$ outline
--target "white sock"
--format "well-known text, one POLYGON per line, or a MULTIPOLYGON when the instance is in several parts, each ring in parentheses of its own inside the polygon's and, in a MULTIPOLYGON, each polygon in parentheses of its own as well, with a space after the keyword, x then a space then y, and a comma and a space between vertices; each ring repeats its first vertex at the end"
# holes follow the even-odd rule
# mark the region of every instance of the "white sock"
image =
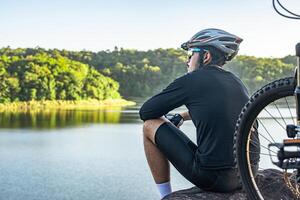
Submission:
POLYGON ((157 184, 157 188, 158 188, 160 194, 160 198, 163 199, 164 197, 172 192, 170 181, 169 182, 161 183, 162 184, 157 184))

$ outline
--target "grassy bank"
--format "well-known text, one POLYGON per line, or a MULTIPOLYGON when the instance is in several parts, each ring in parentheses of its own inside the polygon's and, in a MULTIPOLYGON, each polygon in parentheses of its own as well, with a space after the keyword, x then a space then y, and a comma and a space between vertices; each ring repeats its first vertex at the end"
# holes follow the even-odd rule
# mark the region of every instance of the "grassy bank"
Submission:
POLYGON ((0 104, 0 112, 7 111, 16 111, 37 110, 60 109, 70 110, 71 109, 83 109, 94 110, 101 109, 109 107, 116 107, 131 106, 136 104, 135 102, 122 99, 115 99, 99 100, 92 99, 88 100, 78 100, 74 101, 66 100, 50 100, 36 101, 18 102, 14 102, 10 103, 0 104))

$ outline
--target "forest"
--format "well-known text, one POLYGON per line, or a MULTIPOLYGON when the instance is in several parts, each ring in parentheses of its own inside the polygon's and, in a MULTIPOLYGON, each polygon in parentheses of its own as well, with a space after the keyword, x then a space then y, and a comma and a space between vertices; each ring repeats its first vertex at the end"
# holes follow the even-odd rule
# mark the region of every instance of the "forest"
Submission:
MULTIPOLYGON (((15 48, 6 47, 0 49, 0 103, 35 100, 74 100, 97 99, 97 100, 140 97, 148 97, 160 91, 169 83, 177 77, 186 73, 186 64, 187 56, 186 52, 180 49, 159 49, 144 51, 132 49, 115 48, 114 50, 108 50, 96 52, 88 51, 73 51, 53 49, 35 48, 15 48)), ((239 55, 231 62, 226 64, 224 68, 236 74, 246 85, 251 93, 267 83, 281 77, 293 75, 296 64, 296 57, 291 55, 281 58, 260 58, 252 56, 239 55)))
POLYGON ((46 51, 42 49, 18 49, 2 48, 0 51, 0 102, 3 103, 19 101, 40 100, 74 100, 93 99, 102 100, 111 98, 113 99, 120 98, 118 82, 102 74, 95 69, 86 64, 76 61, 60 55, 59 51, 46 51))

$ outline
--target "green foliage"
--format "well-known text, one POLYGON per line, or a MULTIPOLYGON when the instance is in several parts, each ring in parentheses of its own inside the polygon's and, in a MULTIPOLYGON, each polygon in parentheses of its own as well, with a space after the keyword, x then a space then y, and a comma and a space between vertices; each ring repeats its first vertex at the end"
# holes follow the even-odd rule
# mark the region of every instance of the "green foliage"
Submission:
POLYGON ((61 55, 60 51, 54 50, 47 51, 43 49, 19 49, 2 48, 0 51, 0 102, 3 103, 16 101, 41 100, 71 100, 92 99, 96 99, 100 100, 120 98, 118 91, 119 86, 117 82, 110 78, 103 75, 99 72, 86 64, 76 61, 70 59, 61 55))
POLYGON ((71 59, 76 60, 94 67, 96 69, 102 73, 118 81, 120 85, 120 92, 122 96, 129 97, 133 96, 138 97, 150 96, 162 89, 166 84, 170 82, 176 77, 184 74, 186 70, 186 66, 184 63, 187 57, 186 53, 179 49, 160 49, 145 51, 140 51, 129 49, 125 49, 121 48, 120 50, 116 47, 113 52, 107 51, 100 51, 96 53, 85 51, 78 52, 66 51, 62 51, 61 54, 71 59))
POLYGON ((284 63, 281 59, 271 58, 258 58, 251 56, 237 56, 237 58, 225 65, 225 69, 231 71, 241 78, 242 80, 248 88, 251 93, 252 93, 264 85, 276 79, 288 76, 292 76, 294 72, 294 64, 288 64, 284 63))
POLYGON ((290 55, 286 56, 282 58, 281 57, 281 61, 285 63, 294 65, 295 67, 297 64, 297 60, 296 56, 293 56, 290 55))
MULTIPOLYGON (((84 51, 78 52, 74 52, 66 51, 62 52, 63 55, 75 60, 91 65, 104 74, 113 78, 120 83, 120 92, 124 97, 133 96, 140 97, 152 95, 159 91, 178 76, 183 75, 186 71, 186 63, 187 56, 185 51, 178 49, 160 49, 144 51, 140 51, 127 49, 122 49, 115 48, 113 52, 107 51, 101 51, 96 53, 84 51)), ((226 64, 225 69, 231 71, 241 78, 248 88, 250 93, 252 93, 268 82, 285 76, 289 76, 293 74, 293 69, 296 64, 296 56, 287 56, 281 59, 273 58, 258 58, 251 56, 238 56, 233 61, 226 64)))
MULTIPOLYGON (((0 102, 8 102, 20 100, 24 101, 29 100, 53 100, 57 99, 64 100, 97 99, 99 100, 120 98, 119 91, 123 97, 141 97, 150 96, 158 92, 177 77, 186 73, 186 63, 187 56, 185 51, 178 49, 160 49, 144 51, 140 51, 132 49, 118 49, 117 47, 112 51, 101 51, 97 52, 85 51, 49 50, 38 48, 17 49, 5 48, 0 49, 0 102)), ((252 93, 265 84, 275 79, 292 75, 296 64, 296 56, 288 56, 279 59, 275 58, 258 58, 251 56, 237 56, 234 60, 225 65, 225 69, 231 71, 241 78, 248 88, 250 93, 252 93)))

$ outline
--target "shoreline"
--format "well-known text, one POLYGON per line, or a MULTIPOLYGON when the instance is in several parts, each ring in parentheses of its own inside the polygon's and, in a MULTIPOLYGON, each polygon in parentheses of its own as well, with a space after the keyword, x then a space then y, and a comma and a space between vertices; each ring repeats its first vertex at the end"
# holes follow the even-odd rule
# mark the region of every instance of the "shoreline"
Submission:
POLYGON ((96 110, 106 108, 131 106, 136 105, 136 102, 130 101, 123 99, 110 99, 102 100, 90 99, 88 100, 42 100, 38 101, 34 100, 29 101, 25 101, 6 103, 0 103, 0 112, 9 111, 17 111, 38 110, 42 109, 45 110, 49 109, 68 110, 84 109, 89 110, 96 110))

